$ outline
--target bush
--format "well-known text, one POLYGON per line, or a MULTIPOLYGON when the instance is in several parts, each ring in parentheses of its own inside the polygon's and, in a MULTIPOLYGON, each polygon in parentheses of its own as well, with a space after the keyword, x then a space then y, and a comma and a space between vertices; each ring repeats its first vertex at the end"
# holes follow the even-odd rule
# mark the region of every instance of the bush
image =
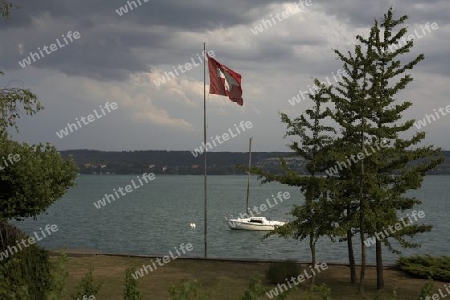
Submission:
POLYGON ((201 284, 197 280, 191 281, 186 279, 182 279, 180 286, 176 286, 172 285, 172 286, 169 290, 170 295, 170 299, 175 300, 208 300, 212 299, 211 294, 209 293, 205 293, 201 284))
POLYGON ((0 252, 7 253, 8 256, 1 256, 0 273, 0 299, 5 300, 13 299, 30 300, 41 300, 45 299, 47 291, 51 289, 51 275, 50 271, 51 267, 48 252, 40 247, 36 244, 29 244, 27 241, 29 237, 14 226, 4 222, 0 222, 0 252), (24 247, 21 242, 24 238, 28 247, 24 247), (18 251, 12 250, 15 246, 18 251), (18 240, 20 247, 16 244, 18 240))
POLYGON ((330 288, 325 284, 323 284, 319 286, 315 285, 311 288, 312 291, 317 292, 321 295, 320 296, 323 300, 327 300, 331 299, 331 288, 330 288))
POLYGON ((97 295, 98 291, 100 290, 101 284, 102 283, 96 284, 98 285, 94 284, 93 280, 93 271, 91 268, 84 276, 81 280, 79 284, 76 288, 76 290, 75 294, 72 294, 71 299, 76 300, 83 299, 83 296, 86 296, 88 298, 93 295, 93 296, 97 295))
POLYGON ((125 278, 124 299, 125 300, 141 300, 141 294, 139 290, 137 288, 137 280, 131 275, 135 273, 135 271, 136 271, 134 267, 131 267, 126 270, 125 278))
POLYGON ((423 300, 431 297, 433 293, 432 294, 433 288, 433 281, 432 279, 428 279, 424 284, 424 285, 421 290, 419 297, 419 300, 423 300))
POLYGON ((420 256, 416 255, 415 256, 405 257, 400 257, 397 262, 397 266, 404 271, 416 277, 426 279, 430 278, 434 280, 444 281, 446 282, 450 281, 450 257, 440 256, 442 257, 433 257, 429 255, 420 256))
POLYGON ((268 288, 264 287, 261 282, 260 276, 256 273, 251 279, 249 283, 248 287, 244 294, 239 300, 253 300, 260 299, 260 297, 265 295, 264 294, 268 291, 268 288))
POLYGON ((65 281, 68 276, 68 272, 64 269, 67 261, 67 255, 62 252, 58 259, 52 266, 51 274, 52 276, 51 287, 47 294, 46 300, 58 300, 62 298, 62 292, 65 285, 65 281))
POLYGON ((286 283, 286 279, 290 279, 292 277, 298 277, 300 273, 300 268, 296 261, 286 260, 288 261, 274 263, 270 264, 270 265, 266 272, 266 278, 270 283, 275 284, 279 284, 286 283))
POLYGON ((398 294, 397 295, 398 286, 395 285, 393 290, 392 292, 392 296, 386 299, 385 295, 385 291, 383 290, 378 290, 376 295, 374 299, 375 300, 397 300, 398 294))

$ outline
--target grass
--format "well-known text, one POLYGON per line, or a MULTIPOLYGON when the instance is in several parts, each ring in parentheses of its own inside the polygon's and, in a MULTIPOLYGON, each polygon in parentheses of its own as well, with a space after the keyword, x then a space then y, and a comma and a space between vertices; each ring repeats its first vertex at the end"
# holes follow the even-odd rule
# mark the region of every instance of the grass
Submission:
MULTIPOLYGON (((138 287, 142 294, 142 299, 169 299, 168 291, 172 284, 178 285, 183 278, 199 281, 207 291, 213 291, 212 299, 219 299, 239 299, 244 293, 253 274, 258 272, 263 276, 270 263, 250 262, 236 262, 205 260, 177 259, 166 264, 138 279, 138 287)), ((66 268, 69 273, 62 299, 70 299, 69 295, 73 292, 82 277, 90 268, 94 269, 94 282, 102 281, 102 286, 96 299, 122 300, 124 285, 125 270, 132 265, 139 269, 144 264, 151 264, 151 258, 122 257, 118 256, 79 256, 69 257, 66 268)), ((345 266, 329 266, 327 270, 322 271, 316 278, 316 285, 324 283, 330 287, 332 292, 332 299, 342 299, 349 300, 362 298, 357 292, 357 285, 349 283, 349 269, 345 266)), ((399 270, 385 269, 386 293, 390 295, 395 285, 398 287, 398 299, 412 300, 417 299, 425 280, 415 278, 399 270)), ((367 299, 373 299, 376 293, 376 269, 370 266, 366 273, 366 291, 367 299)), ((300 291, 295 291, 287 299, 299 299, 300 291)), ((442 282, 435 282, 434 290, 444 286, 442 282)), ((270 288, 276 287, 269 284, 263 279, 266 286, 270 288)), ((302 283, 301 289, 306 290, 306 284, 302 283)), ((56 256, 51 258, 56 261, 56 256)))

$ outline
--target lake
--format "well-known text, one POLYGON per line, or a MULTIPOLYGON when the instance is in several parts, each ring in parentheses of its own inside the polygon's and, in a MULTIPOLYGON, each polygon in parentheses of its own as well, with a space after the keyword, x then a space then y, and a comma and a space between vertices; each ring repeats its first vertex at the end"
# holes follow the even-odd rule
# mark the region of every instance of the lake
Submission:
MULTIPOLYGON (((92 204, 104 197, 105 193, 112 194, 114 189, 123 188, 133 180, 137 182, 137 175, 80 175, 77 179, 77 185, 69 190, 67 194, 51 206, 46 213, 38 216, 37 220, 29 219, 18 223, 19 227, 31 235, 47 224, 56 224, 59 230, 38 243, 49 249, 92 249, 108 253, 117 253, 151 255, 167 255, 169 251, 182 244, 192 243, 193 250, 186 253, 186 257, 202 257, 204 252, 204 236, 203 217, 204 211, 203 176, 156 175, 156 178, 99 209, 92 204), (197 225, 194 230, 188 225, 193 222, 197 225)), ((310 257, 308 242, 274 237, 262 241, 263 232, 240 231, 231 230, 225 221, 225 215, 244 213, 246 196, 246 176, 208 176, 208 257, 222 258, 269 259, 292 259, 308 261, 310 257)), ((415 209, 424 211, 425 217, 419 220, 434 226, 432 232, 415 236, 414 241, 423 244, 420 249, 405 249, 402 254, 427 253, 434 255, 449 255, 450 211, 450 176, 427 176, 421 189, 407 193, 415 196, 424 202, 415 209)), ((286 214, 294 204, 302 203, 303 197, 297 188, 285 186, 277 183, 260 185, 255 176, 251 178, 250 207, 267 203, 267 198, 273 204, 272 196, 280 192, 289 192, 290 198, 268 209, 260 215, 277 220, 286 220, 290 217, 286 214)), ((320 237, 317 246, 317 259, 322 262, 348 262, 346 243, 332 243, 328 237, 320 237)), ((384 259, 386 263, 394 263, 397 256, 390 253, 384 247, 384 259)), ((375 245, 368 248, 368 262, 375 262, 375 245)), ((359 261, 359 245, 355 244, 356 261, 359 261)), ((405 217, 410 211, 398 214, 405 217)))

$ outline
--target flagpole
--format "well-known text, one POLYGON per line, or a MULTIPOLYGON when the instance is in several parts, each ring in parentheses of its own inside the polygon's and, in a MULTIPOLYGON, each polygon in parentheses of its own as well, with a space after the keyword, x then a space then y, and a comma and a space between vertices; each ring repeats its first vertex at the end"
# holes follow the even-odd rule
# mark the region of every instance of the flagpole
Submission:
POLYGON ((203 43, 204 49, 203 53, 204 57, 204 257, 207 258, 207 155, 206 142, 207 137, 206 130, 206 64, 207 62, 205 61, 206 55, 206 44, 205 42, 203 43))
POLYGON ((246 211, 248 215, 249 213, 249 193, 250 185, 251 167, 251 153, 252 137, 250 137, 249 142, 249 155, 248 172, 247 190, 246 205, 246 211))

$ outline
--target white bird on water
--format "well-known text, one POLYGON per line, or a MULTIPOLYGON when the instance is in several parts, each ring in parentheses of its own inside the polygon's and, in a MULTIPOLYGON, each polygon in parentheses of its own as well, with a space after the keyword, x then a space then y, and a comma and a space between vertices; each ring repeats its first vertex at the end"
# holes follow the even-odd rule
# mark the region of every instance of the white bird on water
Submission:
POLYGON ((196 224, 194 223, 190 223, 190 225, 191 229, 195 229, 196 228, 196 224))

